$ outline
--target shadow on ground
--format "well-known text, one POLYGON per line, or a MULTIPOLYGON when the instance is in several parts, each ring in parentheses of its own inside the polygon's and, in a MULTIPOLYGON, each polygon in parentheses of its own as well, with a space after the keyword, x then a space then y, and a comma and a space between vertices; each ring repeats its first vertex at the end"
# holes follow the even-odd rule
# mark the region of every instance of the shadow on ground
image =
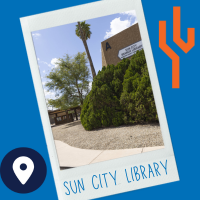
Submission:
POLYGON ((129 127, 133 127, 139 125, 148 125, 156 127, 154 126, 159 127, 160 127, 160 126, 159 122, 154 122, 150 123, 139 123, 129 124, 125 124, 118 126, 110 125, 112 126, 99 128, 98 129, 94 129, 91 131, 97 131, 107 129, 107 130, 111 129, 122 128, 129 127))
POLYGON ((51 125, 51 128, 60 126, 64 126, 64 125, 66 126, 62 129, 72 127, 78 125, 82 124, 81 123, 81 121, 80 120, 76 121, 76 120, 73 122, 63 124, 55 125, 51 125))
POLYGON ((65 127, 62 128, 64 129, 69 128, 75 126, 82 124, 81 123, 81 121, 79 120, 77 121, 75 121, 71 123, 67 123, 65 126, 65 127))

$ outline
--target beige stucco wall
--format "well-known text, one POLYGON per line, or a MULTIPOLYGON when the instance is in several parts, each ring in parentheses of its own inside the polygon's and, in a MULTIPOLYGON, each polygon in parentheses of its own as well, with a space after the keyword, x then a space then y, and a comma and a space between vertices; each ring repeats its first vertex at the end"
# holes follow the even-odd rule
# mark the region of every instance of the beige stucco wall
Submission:
POLYGON ((101 43, 102 59, 102 67, 105 66, 109 65, 107 64, 112 64, 116 65, 117 63, 121 61, 121 60, 118 56, 119 49, 120 50, 124 48, 141 40, 141 38, 138 24, 135 24, 119 33, 109 38, 101 43), (111 47, 111 50, 110 48, 106 50, 106 45, 107 41, 111 47))

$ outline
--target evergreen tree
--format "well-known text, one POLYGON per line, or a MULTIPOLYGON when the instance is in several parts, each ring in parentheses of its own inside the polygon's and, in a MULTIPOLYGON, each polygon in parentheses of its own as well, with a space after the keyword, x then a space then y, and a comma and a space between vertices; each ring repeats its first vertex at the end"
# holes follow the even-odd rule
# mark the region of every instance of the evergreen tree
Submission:
POLYGON ((142 49, 132 56, 131 60, 127 59, 124 59, 115 66, 113 65, 108 65, 107 67, 103 67, 101 71, 99 71, 92 84, 92 89, 84 101, 82 108, 81 115, 81 120, 82 124, 86 130, 91 130, 95 128, 106 127, 113 125, 118 126, 124 124, 157 121, 158 119, 154 99, 149 76, 144 53, 142 49))

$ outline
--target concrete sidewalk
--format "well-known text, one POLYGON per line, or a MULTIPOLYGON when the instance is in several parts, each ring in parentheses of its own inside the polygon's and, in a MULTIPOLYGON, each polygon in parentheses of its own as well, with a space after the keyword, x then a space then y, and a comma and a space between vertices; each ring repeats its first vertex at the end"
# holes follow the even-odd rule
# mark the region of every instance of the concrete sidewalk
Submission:
POLYGON ((114 159, 142 153, 146 152, 161 149, 165 147, 163 146, 148 147, 142 148, 127 149, 117 150, 93 150, 76 148, 69 145, 61 141, 55 139, 55 143, 59 161, 60 167, 76 167, 90 164, 114 159))

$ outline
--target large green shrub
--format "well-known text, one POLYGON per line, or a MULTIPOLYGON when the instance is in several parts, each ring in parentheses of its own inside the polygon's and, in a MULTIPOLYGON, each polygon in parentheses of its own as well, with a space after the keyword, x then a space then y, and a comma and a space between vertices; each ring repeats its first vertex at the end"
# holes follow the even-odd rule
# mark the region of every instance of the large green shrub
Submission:
POLYGON ((144 53, 142 49, 132 56, 131 60, 127 59, 124 59, 115 66, 111 65, 102 68, 102 71, 99 71, 97 75, 94 79, 92 85, 92 89, 84 101, 82 108, 81 115, 81 120, 82 124, 86 130, 91 130, 96 128, 105 127, 112 126, 110 125, 118 126, 123 124, 154 121, 158 120, 155 104, 154 100, 149 76, 144 53))

